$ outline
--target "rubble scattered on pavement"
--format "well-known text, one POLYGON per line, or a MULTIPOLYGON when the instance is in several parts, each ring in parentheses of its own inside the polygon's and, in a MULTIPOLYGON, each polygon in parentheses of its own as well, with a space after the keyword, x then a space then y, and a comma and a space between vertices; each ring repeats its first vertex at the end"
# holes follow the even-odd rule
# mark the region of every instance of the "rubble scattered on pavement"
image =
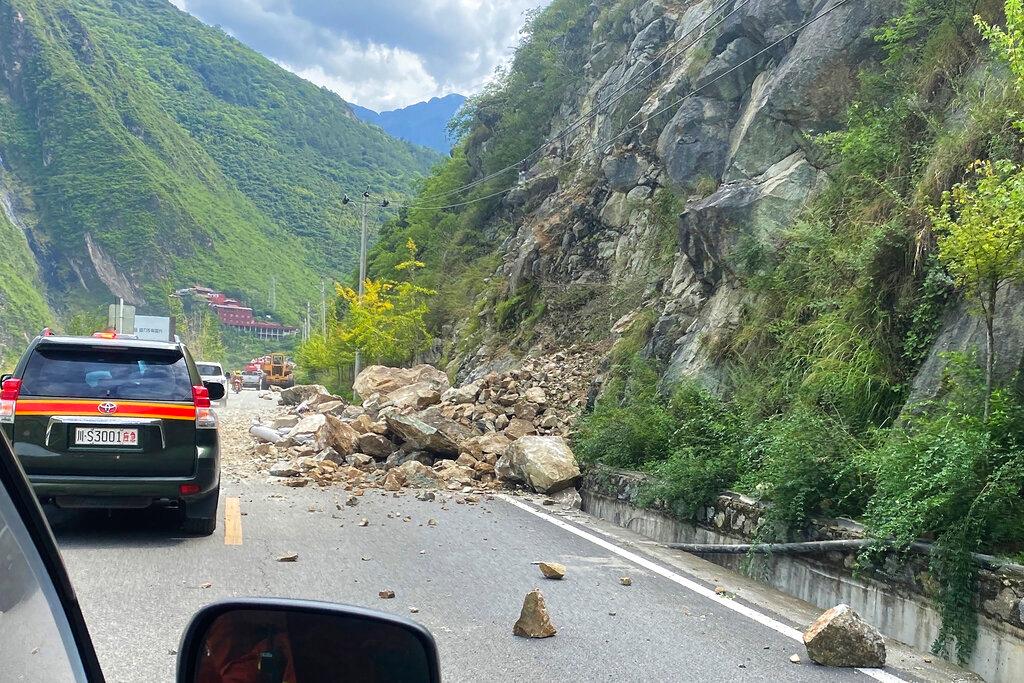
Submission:
POLYGON ((619 578, 619 583, 624 586, 631 586, 632 584, 632 579, 627 576, 623 576, 619 578))
POLYGON ((391 599, 395 598, 396 594, 393 590, 381 590, 378 594, 381 599, 391 599))
POLYGON ((824 612, 803 634, 803 639, 809 658, 816 663, 827 666, 869 668, 884 667, 886 659, 886 645, 883 637, 877 629, 865 621, 849 605, 840 604, 824 612))
POLYGON ((520 615, 513 628, 513 634, 520 637, 537 638, 545 638, 553 636, 557 633, 557 629, 552 623, 542 594, 539 589, 535 589, 526 594, 520 615))
POLYGON ((538 562, 537 565, 539 569, 545 578, 559 580, 565 577, 566 571, 566 567, 560 563, 550 562, 538 562))
POLYGON ((794 654, 790 656, 790 661, 795 664, 800 664, 801 660, 800 656, 798 654, 794 654))
POLYGON ((278 562, 296 562, 299 556, 298 553, 285 553, 287 554, 280 555, 277 559, 278 562))
POLYGON ((469 494, 455 503, 479 503, 479 494, 506 486, 521 486, 545 494, 564 509, 579 508, 581 498, 574 487, 581 473, 566 438, 583 406, 595 367, 593 356, 573 349, 525 361, 521 368, 503 373, 492 373, 455 388, 443 372, 426 364, 407 369, 371 366, 359 373, 354 386, 364 400, 361 406, 352 405, 320 385, 299 385, 280 391, 278 414, 267 416, 249 429, 253 442, 249 452, 257 467, 277 482, 291 487, 340 485, 351 492, 347 505, 365 490, 380 489, 397 494, 404 489, 420 489, 419 500, 434 500, 434 491, 454 491, 469 494))

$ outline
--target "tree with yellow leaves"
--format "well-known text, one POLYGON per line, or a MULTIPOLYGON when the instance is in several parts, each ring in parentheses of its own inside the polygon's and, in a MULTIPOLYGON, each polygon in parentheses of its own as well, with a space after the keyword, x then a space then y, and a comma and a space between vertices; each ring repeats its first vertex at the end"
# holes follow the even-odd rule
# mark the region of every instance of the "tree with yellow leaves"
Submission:
POLYGON ((355 289, 336 284, 338 315, 329 321, 327 336, 315 335, 301 345, 296 355, 301 366, 315 371, 350 364, 358 350, 366 359, 374 362, 398 364, 409 361, 419 352, 429 347, 431 337, 426 327, 425 318, 429 310, 427 302, 436 292, 415 284, 415 272, 426 265, 416 259, 416 245, 411 239, 407 241, 408 258, 394 267, 405 276, 406 280, 368 279, 364 282, 364 294, 360 296, 355 289))
POLYGON ((992 391, 995 350, 994 325, 998 292, 1007 284, 1024 280, 1024 170, 1009 161, 986 162, 978 161, 970 169, 974 176, 970 181, 959 184, 945 194, 940 209, 930 212, 938 235, 939 258, 959 285, 980 304, 986 328, 985 396, 984 415, 987 421, 992 391))

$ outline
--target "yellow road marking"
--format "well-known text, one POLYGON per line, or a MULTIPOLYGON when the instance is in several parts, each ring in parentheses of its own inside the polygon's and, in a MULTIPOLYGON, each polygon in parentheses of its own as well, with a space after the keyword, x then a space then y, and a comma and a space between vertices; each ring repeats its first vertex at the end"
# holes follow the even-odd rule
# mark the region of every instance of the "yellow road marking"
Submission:
POLYGON ((229 497, 225 499, 225 545, 242 545, 242 532, 240 508, 240 500, 236 497, 229 497))

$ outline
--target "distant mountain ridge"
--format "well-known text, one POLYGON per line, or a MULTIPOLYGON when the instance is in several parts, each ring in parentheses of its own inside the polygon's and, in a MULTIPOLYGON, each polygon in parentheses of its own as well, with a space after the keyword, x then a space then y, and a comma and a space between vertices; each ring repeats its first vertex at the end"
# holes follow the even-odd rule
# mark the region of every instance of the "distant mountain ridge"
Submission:
POLYGON ((392 136, 447 154, 456 141, 450 138, 447 129, 448 123, 466 101, 466 97, 459 94, 450 94, 443 97, 435 97, 426 102, 422 102, 398 109, 379 113, 359 105, 349 104, 354 113, 362 120, 379 126, 392 136))
POLYGON ((345 193, 369 186, 376 195, 399 200, 441 156, 432 150, 396 139, 358 119, 341 98, 294 75, 214 27, 207 26, 164 0, 0 0, 0 267, 18 274, 0 279, 0 360, 19 352, 27 336, 79 310, 92 311, 117 296, 156 313, 165 310, 168 289, 199 281, 249 301, 266 301, 271 276, 276 281, 275 316, 292 324, 318 295, 321 276, 342 277, 351 271, 358 249, 359 214, 341 203, 345 193))

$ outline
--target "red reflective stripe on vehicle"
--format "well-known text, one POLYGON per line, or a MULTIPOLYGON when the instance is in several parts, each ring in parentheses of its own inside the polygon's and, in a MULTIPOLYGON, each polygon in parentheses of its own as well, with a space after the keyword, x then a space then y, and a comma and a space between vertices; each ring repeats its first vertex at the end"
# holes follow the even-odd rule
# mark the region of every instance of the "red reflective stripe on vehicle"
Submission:
POLYGON ((78 416, 158 418, 166 419, 195 420, 195 406, 188 404, 167 404, 125 401, 93 400, 27 399, 17 400, 15 415, 55 415, 78 416), (117 406, 113 411, 100 410, 100 406, 108 403, 117 406))

